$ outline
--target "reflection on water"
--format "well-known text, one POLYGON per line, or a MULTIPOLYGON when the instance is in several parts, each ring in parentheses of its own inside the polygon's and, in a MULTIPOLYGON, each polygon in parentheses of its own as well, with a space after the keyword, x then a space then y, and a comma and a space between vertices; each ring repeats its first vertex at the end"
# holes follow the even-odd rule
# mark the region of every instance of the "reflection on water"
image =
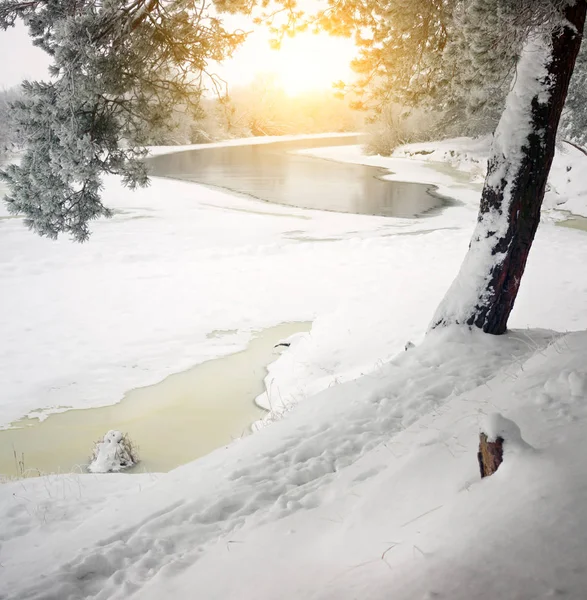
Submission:
POLYGON ((298 332, 309 331, 312 323, 286 323, 262 331, 249 344, 246 350, 201 364, 185 372, 170 376, 158 384, 134 390, 126 394, 120 403, 94 409, 74 410, 52 415, 40 423, 37 419, 23 419, 13 424, 13 429, 0 431, 0 474, 16 475, 20 472, 14 456, 15 450, 19 459, 24 453, 24 466, 31 473, 68 472, 85 468, 94 443, 112 428, 127 432, 139 448, 140 462, 134 471, 164 472, 199 457, 249 432, 250 425, 265 413, 254 404, 254 399, 265 390, 263 382, 266 372, 266 365, 277 358, 273 346, 282 339, 298 332))
POLYGON ((435 194, 435 187, 430 185, 385 181, 379 178, 388 172, 375 167, 330 161, 293 153, 296 150, 309 147, 354 144, 358 143, 358 137, 346 137, 271 143, 266 144, 200 149, 158 156, 148 159, 151 175, 187 180, 252 196, 261 200, 298 207, 352 213, 400 217, 414 217, 451 204, 450 200, 435 194))

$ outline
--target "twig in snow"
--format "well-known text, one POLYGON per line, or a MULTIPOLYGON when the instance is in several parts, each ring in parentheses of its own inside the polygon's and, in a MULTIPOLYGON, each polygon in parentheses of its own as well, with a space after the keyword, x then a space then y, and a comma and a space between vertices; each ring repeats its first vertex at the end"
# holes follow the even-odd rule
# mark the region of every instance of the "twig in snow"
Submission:
POLYGON ((228 540, 226 544, 227 550, 229 553, 230 551, 230 544, 243 544, 244 542, 245 541, 233 540, 228 540))
POLYGON ((388 445, 384 443, 383 445, 397 460, 398 456, 388 447, 388 445))
POLYGON ((396 542, 395 542, 390 546, 383 552, 381 556, 381 560, 383 560, 391 569, 391 565, 389 565, 385 559, 386 554, 390 551, 392 550, 400 544, 396 542))
POLYGON ((401 525, 402 528, 412 523, 429 514, 443 507, 443 505, 439 505, 439 506, 429 510, 401 525))
POLYGON ((343 520, 338 520, 325 517, 319 517, 319 520, 322 520, 332 522, 338 524, 342 524, 343 522, 343 520))

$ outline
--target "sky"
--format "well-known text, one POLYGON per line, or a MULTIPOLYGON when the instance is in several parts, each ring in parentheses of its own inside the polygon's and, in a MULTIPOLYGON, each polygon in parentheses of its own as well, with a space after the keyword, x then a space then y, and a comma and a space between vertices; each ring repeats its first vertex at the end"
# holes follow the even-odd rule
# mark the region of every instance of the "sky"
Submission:
POLYGON ((232 86, 240 85, 252 80, 259 73, 274 73, 284 90, 291 95, 307 91, 329 89, 335 81, 350 79, 349 64, 355 54, 354 44, 347 39, 333 38, 326 34, 316 35, 309 33, 298 34, 293 38, 285 38, 279 51, 270 49, 268 36, 264 30, 252 35, 231 60, 219 68, 219 73, 232 86))
POLYGON ((5 31, 0 31, 0 69, 0 90, 15 86, 25 79, 42 79, 47 77, 47 70, 49 63, 47 55, 41 50, 33 46, 25 28, 22 24, 18 23, 15 27, 5 31))
MULTIPOLYGON (((325 34, 317 36, 309 33, 299 35, 292 39, 286 38, 279 52, 269 49, 268 35, 265 29, 260 29, 252 34, 231 60, 214 69, 220 76, 227 81, 230 87, 242 85, 251 81, 260 73, 276 73, 285 91, 292 95, 311 90, 330 88, 334 81, 350 79, 349 63, 355 52, 354 44, 349 40, 338 38, 331 38, 325 34)), ((33 46, 24 27, 19 23, 16 27, 7 31, 0 31, 0 55, 3 59, 0 63, 0 89, 7 89, 19 84, 24 79, 42 79, 47 77, 48 58, 44 52, 33 46)))

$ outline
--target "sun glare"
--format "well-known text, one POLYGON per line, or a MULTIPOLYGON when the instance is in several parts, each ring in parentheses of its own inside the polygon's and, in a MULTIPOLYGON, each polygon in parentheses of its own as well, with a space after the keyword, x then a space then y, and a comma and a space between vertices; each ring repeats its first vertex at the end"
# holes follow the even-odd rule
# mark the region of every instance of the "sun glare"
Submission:
POLYGON ((309 92, 331 89, 334 82, 341 80, 348 80, 350 73, 349 63, 354 54, 353 43, 346 39, 334 38, 324 35, 303 34, 292 38, 286 38, 283 42, 280 50, 270 50, 265 70, 275 73, 281 86, 288 95, 295 96, 309 92))
POLYGON ((355 56, 356 48, 351 40, 333 37, 323 34, 301 33, 292 38, 286 37, 279 50, 270 49, 268 34, 262 29, 251 36, 234 57, 219 69, 220 74, 233 86, 244 85, 253 81, 258 74, 275 74, 276 81, 289 96, 297 96, 308 92, 329 90, 336 81, 348 81, 351 75, 350 62, 355 56))

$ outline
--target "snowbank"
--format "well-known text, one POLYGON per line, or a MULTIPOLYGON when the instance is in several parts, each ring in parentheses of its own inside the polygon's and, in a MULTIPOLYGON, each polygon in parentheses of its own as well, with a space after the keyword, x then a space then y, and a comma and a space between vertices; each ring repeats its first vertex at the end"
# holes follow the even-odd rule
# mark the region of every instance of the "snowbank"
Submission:
MULTIPOLYGON (((322 150, 322 156, 394 164, 394 178, 422 175, 447 190, 462 203, 426 221, 326 214, 265 205, 175 182, 157 182, 133 201, 110 182, 122 212, 97 231, 97 244, 74 248, 26 237, 19 222, 4 221, 0 270, 7 293, 2 298, 7 351, 1 362, 6 391, 27 390, 19 400, 48 402, 53 376, 61 398, 84 398, 101 403, 114 390, 206 353, 224 352, 246 336, 246 330, 279 318, 315 319, 311 333, 294 338, 268 372, 266 400, 290 412, 287 417, 238 442, 162 476, 68 476, 16 481, 0 485, 1 595, 7 598, 114 599, 205 598, 209 600, 448 598, 452 600, 517 600, 561 596, 579 600, 586 589, 587 470, 580 450, 587 430, 587 333, 553 333, 587 328, 586 236, 547 224, 539 230, 510 324, 518 329, 498 338, 451 327, 423 337, 428 319, 462 261, 475 223, 479 193, 465 177, 428 160, 367 157, 347 148, 322 150), (536 451, 508 453, 496 474, 480 481, 476 456, 479 427, 502 433, 504 422, 487 416, 497 412, 515 424, 536 451), (206 331, 236 327, 242 334, 207 347, 206 331), (72 357, 67 366, 52 358, 50 350, 72 357), (39 348, 26 343, 31 328, 39 348), (404 351, 408 339, 417 345, 404 351)), ((573 166, 560 190, 579 189, 580 158, 569 152, 573 166)))
MULTIPOLYGON (((566 142, 561 142, 557 148, 550 174, 542 211, 546 219, 557 221, 565 218, 563 211, 587 217, 587 181, 582 174, 587 164, 587 157, 583 151, 566 142)), ((485 177, 492 136, 486 136, 477 139, 465 138, 449 139, 437 142, 410 144, 398 148, 393 154, 393 158, 408 158, 435 164, 447 165, 469 175, 472 181, 482 183, 485 177)), ((389 159, 382 158, 382 166, 389 159)))
MULTIPOLYGON (((49 536, 42 521, 24 518, 24 534, 13 533, 2 547, 3 590, 7 597, 116 598, 204 597, 210 600, 290 598, 450 598, 454 600, 536 598, 564 592, 571 598, 581 598, 587 581, 583 532, 587 523, 587 472, 577 446, 584 439, 586 408, 583 398, 575 395, 579 381, 587 385, 587 333, 562 336, 544 331, 516 331, 499 338, 454 329, 434 334, 372 375, 325 391, 312 402, 302 403, 284 420, 236 444, 161 477, 140 491, 125 492, 81 522, 73 492, 65 504, 68 522, 78 523, 75 528, 59 527, 59 515, 54 515, 49 536), (497 410, 520 425, 526 439, 540 451, 509 455, 496 474, 480 482, 476 458, 479 426, 486 414, 497 410)), ((13 511, 16 483, 0 488, 2 509, 13 511)))
POLYGON ((394 151, 393 158, 413 158, 420 161, 428 161, 448 164, 454 168, 470 175, 473 180, 483 182, 486 174, 490 148, 492 137, 488 135, 477 138, 454 138, 428 143, 422 143, 408 144, 400 147, 394 151))
POLYGON ((154 146, 149 148, 149 155, 154 156, 171 153, 192 150, 250 145, 257 145, 278 142, 282 142, 302 140, 320 140, 320 139, 356 137, 361 134, 358 132, 341 132, 335 133, 301 134, 277 136, 261 136, 224 140, 215 142, 177 146, 154 146))

